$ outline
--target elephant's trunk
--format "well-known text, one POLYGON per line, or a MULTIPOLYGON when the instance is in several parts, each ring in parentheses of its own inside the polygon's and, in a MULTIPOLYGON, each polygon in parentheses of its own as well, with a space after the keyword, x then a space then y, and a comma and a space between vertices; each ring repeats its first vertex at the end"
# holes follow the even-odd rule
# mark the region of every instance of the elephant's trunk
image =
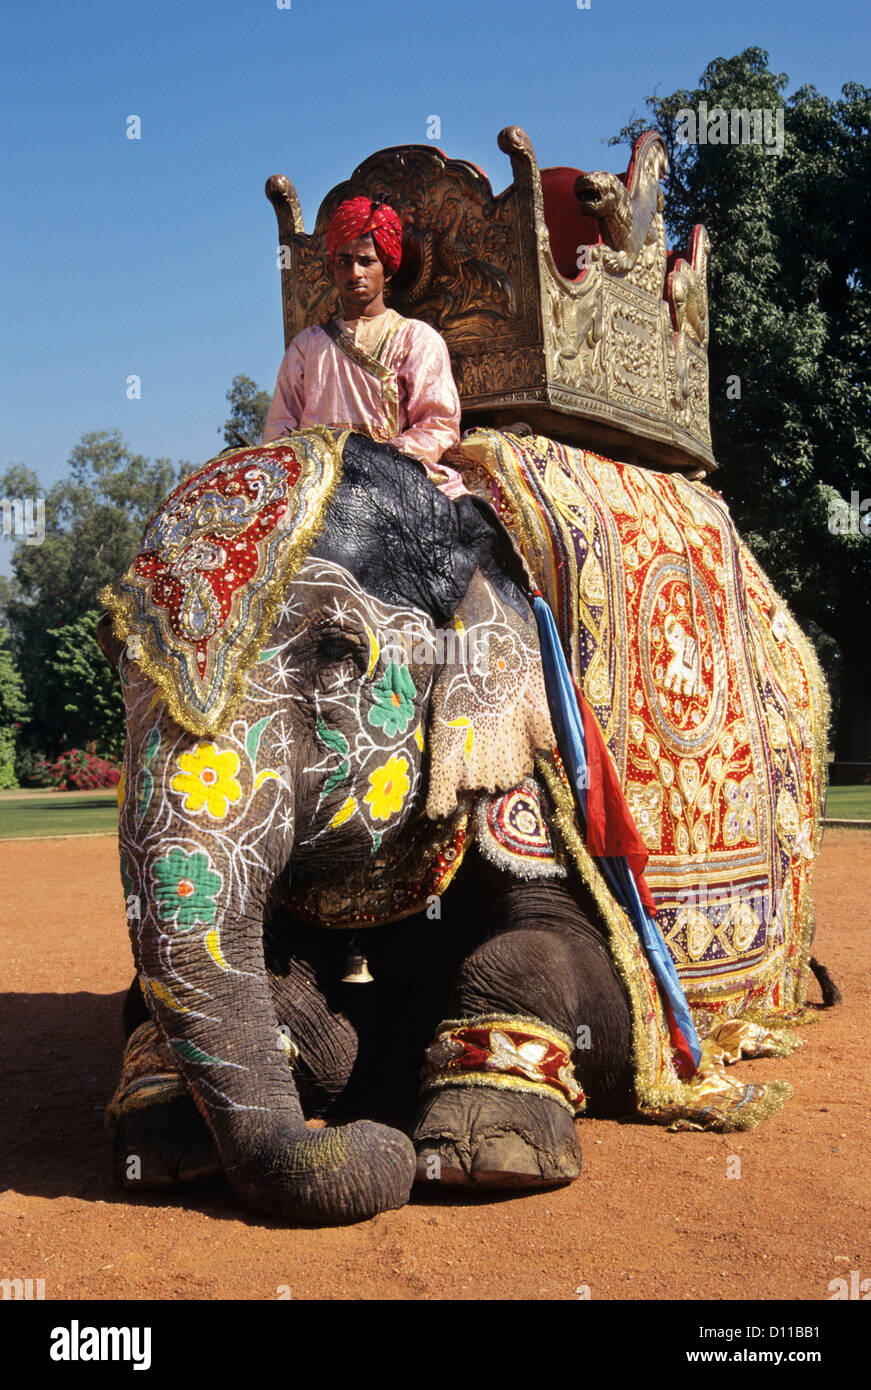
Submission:
POLYGON ((361 1220, 407 1203, 415 1173, 415 1154, 409 1139, 398 1131, 368 1121, 318 1130, 308 1129, 269 991, 259 933, 245 928, 240 911, 221 969, 197 939, 175 943, 173 970, 195 986, 206 1007, 181 1011, 172 1007, 174 976, 161 978, 162 962, 157 933, 140 932, 137 953, 140 976, 148 980, 150 1008, 213 1138, 222 1165, 233 1188, 251 1209, 312 1224, 342 1224, 361 1220))
POLYGON ((350 1224, 407 1204, 414 1178, 416 1160, 412 1143, 403 1133, 369 1121, 360 1121, 338 1128, 310 1130, 302 1123, 271 1128, 255 1151, 250 1153, 250 1135, 245 1136, 246 1157, 234 1157, 219 1145, 227 1177, 236 1192, 254 1210, 316 1225, 350 1224))

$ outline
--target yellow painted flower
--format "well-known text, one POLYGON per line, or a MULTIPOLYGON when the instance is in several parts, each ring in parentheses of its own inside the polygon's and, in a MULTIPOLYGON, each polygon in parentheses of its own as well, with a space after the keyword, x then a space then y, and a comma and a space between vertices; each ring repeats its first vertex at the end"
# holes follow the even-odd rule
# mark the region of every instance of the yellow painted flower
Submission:
POLYGON ((229 804, 237 802, 242 795, 241 788, 235 776, 239 768, 239 756, 231 749, 219 753, 214 743, 201 742, 193 753, 185 752, 178 755, 177 764, 181 771, 172 778, 170 785, 173 791, 183 796, 185 813, 196 814, 205 807, 212 819, 221 819, 226 816, 229 804))
POLYGON ((392 755, 384 766, 375 769, 369 778, 370 789, 364 798, 365 803, 369 805, 372 818, 378 820, 386 820, 399 811, 410 787, 407 758, 392 755))

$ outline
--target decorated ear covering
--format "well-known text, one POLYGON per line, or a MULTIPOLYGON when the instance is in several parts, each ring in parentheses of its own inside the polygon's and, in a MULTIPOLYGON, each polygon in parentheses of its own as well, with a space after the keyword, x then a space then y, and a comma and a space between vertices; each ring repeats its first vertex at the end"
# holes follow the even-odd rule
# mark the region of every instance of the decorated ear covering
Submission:
POLYGON ((475 574, 453 618, 457 640, 453 660, 446 661, 434 685, 430 713, 430 783, 426 812, 432 818, 449 815, 463 791, 485 790, 491 792, 515 788, 533 768, 536 751, 554 748, 555 739, 551 723, 540 658, 537 627, 532 615, 525 619, 509 606, 479 570, 475 574))
POLYGON ((100 598, 113 615, 115 636, 126 644, 127 653, 157 686, 173 718, 192 734, 201 735, 225 730, 244 692, 247 671, 255 664, 273 626, 288 587, 321 528, 326 510, 340 479, 343 438, 336 440, 327 430, 310 429, 260 447, 229 450, 200 468, 172 492, 147 525, 138 555, 119 582, 102 590, 100 598))

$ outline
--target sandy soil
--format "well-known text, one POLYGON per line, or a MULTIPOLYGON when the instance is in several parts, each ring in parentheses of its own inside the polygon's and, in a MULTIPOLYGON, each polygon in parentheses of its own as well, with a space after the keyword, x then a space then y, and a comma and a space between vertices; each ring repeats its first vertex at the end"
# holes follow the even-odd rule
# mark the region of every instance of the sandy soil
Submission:
POLYGON ((0 843, 2 890, 0 1049, 4 1072, 0 1175, 0 1276, 44 1278, 46 1299, 275 1299, 284 1286, 294 1299, 577 1299, 579 1286, 588 1285, 592 1299, 829 1299, 829 1282, 854 1270, 871 1277, 871 1175, 867 1115, 871 1068, 868 1040, 868 904, 871 899, 871 832, 829 831, 816 876, 819 929, 815 949, 841 986, 846 1003, 805 1030, 805 1049, 789 1058, 741 1064, 744 1076, 788 1078, 795 1092, 783 1111, 747 1135, 675 1134, 642 1124, 590 1121, 580 1127, 586 1169, 576 1184, 549 1193, 490 1200, 416 1196, 410 1206, 350 1229, 291 1229, 249 1217, 220 1182, 194 1195, 132 1198, 114 1188, 102 1110, 116 1082, 120 1048, 120 1004, 132 972, 113 838, 0 843), (727 1177, 733 1155, 741 1159, 741 1179, 727 1177))

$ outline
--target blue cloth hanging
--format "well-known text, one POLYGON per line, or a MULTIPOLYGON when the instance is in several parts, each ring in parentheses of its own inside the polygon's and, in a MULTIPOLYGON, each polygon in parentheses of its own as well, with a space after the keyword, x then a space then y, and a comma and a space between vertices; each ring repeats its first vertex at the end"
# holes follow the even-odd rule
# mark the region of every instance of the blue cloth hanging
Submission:
MULTIPOLYGON (((532 602, 538 625, 543 667, 550 711, 560 753, 584 829, 587 825, 587 791, 589 775, 582 715, 552 612, 547 602, 539 595, 532 595, 532 602)), ((634 876, 625 857, 597 857, 596 862, 617 900, 627 913, 638 934, 655 978, 696 1067, 701 1057, 700 1043, 676 969, 658 925, 642 903, 634 876)))

